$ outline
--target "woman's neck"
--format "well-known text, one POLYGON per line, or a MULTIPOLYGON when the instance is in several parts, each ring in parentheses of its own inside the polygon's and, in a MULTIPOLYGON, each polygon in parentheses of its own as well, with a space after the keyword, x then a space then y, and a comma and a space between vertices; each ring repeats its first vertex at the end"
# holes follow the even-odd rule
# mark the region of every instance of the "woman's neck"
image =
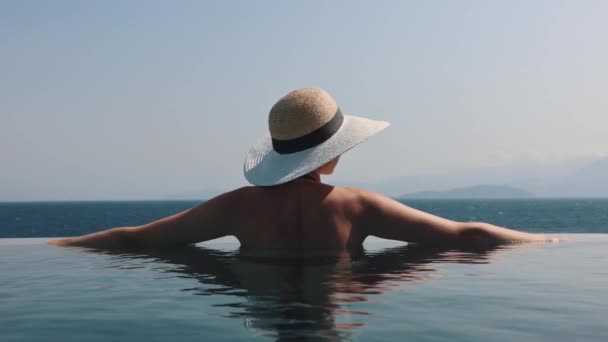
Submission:
POLYGON ((321 178, 319 173, 313 171, 309 173, 299 177, 298 179, 303 179, 315 181, 320 183, 321 182, 321 178))

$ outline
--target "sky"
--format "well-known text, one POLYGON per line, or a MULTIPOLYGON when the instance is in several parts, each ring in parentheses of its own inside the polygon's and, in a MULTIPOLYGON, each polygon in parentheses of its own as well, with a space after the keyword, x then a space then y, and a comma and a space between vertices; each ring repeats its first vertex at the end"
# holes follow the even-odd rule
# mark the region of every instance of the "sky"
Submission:
POLYGON ((540 163, 608 153, 608 38, 608 1, 573 1, 195 1, 36 1, 2 0, 0 8, 0 200, 150 199, 205 189, 226 189, 246 184, 241 167, 250 145, 267 130, 267 114, 274 102, 291 90, 309 86, 321 86, 333 95, 344 113, 390 121, 391 127, 344 155, 330 181, 375 181, 386 178, 519 163, 540 163))

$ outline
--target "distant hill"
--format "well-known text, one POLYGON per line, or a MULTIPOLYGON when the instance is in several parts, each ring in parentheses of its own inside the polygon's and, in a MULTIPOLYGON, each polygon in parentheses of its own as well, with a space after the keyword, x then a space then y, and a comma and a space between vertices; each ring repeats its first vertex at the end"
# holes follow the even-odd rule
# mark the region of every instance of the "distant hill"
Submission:
POLYGON ((442 191, 425 191, 406 194, 398 197, 399 198, 422 199, 476 199, 480 198, 489 199, 512 198, 529 198, 535 196, 531 193, 522 189, 510 186, 500 185, 477 185, 442 191))
POLYGON ((373 182, 359 182, 355 181, 345 182, 333 182, 339 186, 352 186, 372 190, 394 198, 405 194, 409 194, 431 190, 442 191, 474 186, 481 184, 495 184, 506 185, 525 190, 540 197, 558 197, 563 195, 557 193, 559 189, 566 189, 560 185, 563 180, 571 176, 575 177, 576 173, 594 163, 603 160, 592 157, 581 157, 575 159, 537 164, 506 165, 499 167, 485 167, 457 170, 444 173, 430 173, 383 179, 373 182))

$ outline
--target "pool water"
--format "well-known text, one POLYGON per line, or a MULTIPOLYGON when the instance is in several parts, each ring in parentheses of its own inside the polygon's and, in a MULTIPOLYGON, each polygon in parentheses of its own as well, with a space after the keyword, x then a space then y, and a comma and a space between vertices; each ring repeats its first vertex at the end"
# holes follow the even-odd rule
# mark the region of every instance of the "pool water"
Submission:
POLYGON ((253 258, 240 254, 235 239, 225 238, 185 248, 130 253, 47 246, 44 238, 0 239, 0 341, 137 341, 334 340, 380 341, 393 340, 434 341, 608 341, 608 234, 574 234, 563 236, 569 241, 553 244, 516 245, 484 250, 432 250, 381 239, 367 239, 362 255, 304 258, 290 261, 253 258))

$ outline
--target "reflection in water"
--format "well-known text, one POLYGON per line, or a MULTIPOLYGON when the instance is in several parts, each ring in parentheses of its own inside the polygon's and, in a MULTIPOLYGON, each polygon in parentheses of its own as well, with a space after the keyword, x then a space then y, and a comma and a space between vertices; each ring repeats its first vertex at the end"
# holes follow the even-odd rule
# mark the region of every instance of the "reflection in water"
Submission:
POLYGON ((235 298, 217 306, 230 307, 230 317, 240 318, 253 333, 274 338, 279 341, 312 339, 331 340, 347 338, 351 331, 363 326, 362 319, 358 322, 351 322, 353 315, 369 315, 363 311, 349 310, 349 303, 369 301, 370 296, 405 288, 418 282, 440 276, 433 264, 442 263, 489 263, 500 248, 474 249, 432 249, 410 245, 376 251, 344 252, 328 256, 276 257, 254 255, 236 250, 231 251, 211 249, 195 246, 170 249, 140 251, 131 253, 94 250, 114 257, 112 267, 125 268, 124 259, 152 262, 155 270, 171 277, 186 277, 195 279, 202 285, 179 290, 202 296, 221 294, 235 298))

